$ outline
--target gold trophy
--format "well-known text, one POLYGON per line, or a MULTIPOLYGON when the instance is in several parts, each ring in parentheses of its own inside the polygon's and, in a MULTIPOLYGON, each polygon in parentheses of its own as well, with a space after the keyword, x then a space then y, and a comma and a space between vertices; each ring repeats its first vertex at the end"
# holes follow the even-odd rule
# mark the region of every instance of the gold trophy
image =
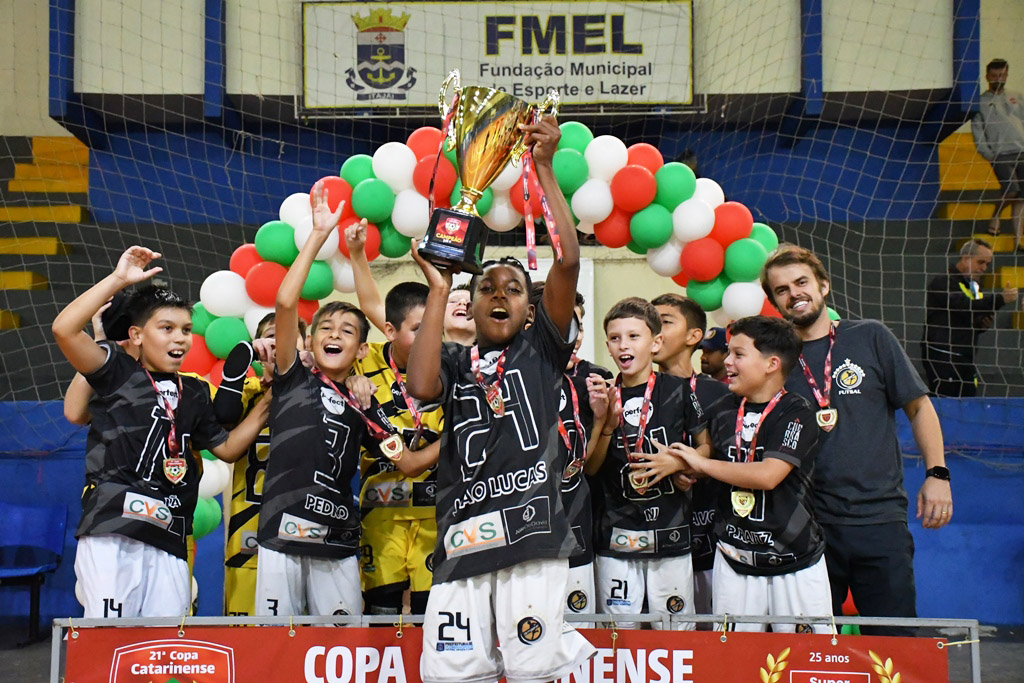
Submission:
POLYGON ((477 86, 461 87, 459 70, 452 70, 443 82, 439 96, 439 109, 445 125, 445 141, 448 151, 455 150, 459 176, 462 184, 460 201, 450 209, 437 208, 433 212, 426 235, 419 247, 419 254, 439 268, 479 274, 487 234, 486 227, 475 206, 484 192, 504 169, 510 160, 517 165, 526 149, 524 134, 518 125, 531 123, 536 113, 557 115, 558 93, 551 88, 543 105, 532 105, 503 91, 477 86), (449 87, 455 87, 452 105, 446 103, 449 87))

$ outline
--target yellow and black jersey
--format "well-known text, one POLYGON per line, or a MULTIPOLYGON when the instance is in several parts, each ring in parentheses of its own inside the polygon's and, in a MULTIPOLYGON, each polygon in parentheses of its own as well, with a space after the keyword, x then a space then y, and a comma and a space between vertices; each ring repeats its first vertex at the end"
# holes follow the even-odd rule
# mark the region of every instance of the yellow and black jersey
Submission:
MULTIPOLYGON (((436 471, 434 467, 415 478, 405 477, 389 459, 370 454, 364 449, 361 455, 360 471, 361 477, 360 506, 364 519, 371 513, 376 517, 385 515, 393 519, 421 519, 434 517, 436 471)), ((401 388, 389 363, 390 343, 370 343, 368 355, 356 363, 355 370, 370 379, 377 388, 375 398, 391 423, 400 430, 407 447, 414 450, 424 447, 440 438, 443 422, 441 408, 420 414, 423 430, 418 444, 412 443, 416 430, 414 418, 408 408, 401 388)))

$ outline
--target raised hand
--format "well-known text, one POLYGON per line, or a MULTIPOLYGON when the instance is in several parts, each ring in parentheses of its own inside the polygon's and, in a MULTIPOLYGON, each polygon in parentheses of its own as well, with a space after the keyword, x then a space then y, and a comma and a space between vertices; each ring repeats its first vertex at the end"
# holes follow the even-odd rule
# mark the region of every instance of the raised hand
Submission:
POLYGON ((372 381, 363 375, 351 375, 345 381, 346 388, 353 396, 359 404, 361 408, 365 410, 370 408, 371 404, 371 400, 376 390, 376 388, 372 381))
POLYGON ((344 238, 350 254, 360 253, 364 252, 366 241, 367 226, 368 224, 367 219, 363 218, 360 222, 351 224, 347 226, 344 232, 344 238))
POLYGON ((419 240, 412 240, 411 249, 412 258, 419 266, 425 277, 428 285, 431 289, 438 288, 445 288, 450 289, 452 284, 452 272, 448 270, 440 270, 431 263, 423 258, 418 251, 419 240))
POLYGON ((337 226, 345 206, 345 201, 341 201, 334 212, 329 209, 328 192, 322 180, 315 184, 312 191, 313 201, 313 208, 312 213, 314 233, 328 233, 337 226))
POLYGON ((101 341, 106 340, 106 334, 102 322, 102 314, 113 304, 113 296, 93 315, 91 321, 93 332, 93 339, 98 342, 101 341))
POLYGON ((160 267, 146 269, 152 261, 161 257, 162 255, 147 248, 139 246, 130 246, 121 256, 114 271, 114 276, 126 286, 139 283, 151 278, 164 269, 160 267))
POLYGON ((527 146, 533 144, 533 158, 536 163, 548 165, 552 163, 553 156, 557 148, 561 135, 557 120, 552 116, 545 116, 536 124, 520 124, 519 129, 526 133, 525 142, 527 146))
POLYGON ((608 412, 609 400, 607 386, 607 382, 602 376, 592 372, 586 379, 586 383, 588 391, 589 404, 593 413, 595 421, 603 421, 608 412))

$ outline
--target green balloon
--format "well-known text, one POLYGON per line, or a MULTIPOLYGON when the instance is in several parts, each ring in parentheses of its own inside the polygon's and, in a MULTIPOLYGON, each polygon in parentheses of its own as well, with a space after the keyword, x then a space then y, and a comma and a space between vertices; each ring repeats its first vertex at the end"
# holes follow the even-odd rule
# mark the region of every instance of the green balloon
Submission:
POLYGON ((453 148, 452 150, 448 150, 448 145, 446 140, 442 147, 442 154, 458 171, 458 166, 456 154, 456 150, 453 148))
POLYGON ((693 196, 696 186, 696 179, 692 170, 684 164, 677 162, 670 162, 659 168, 655 174, 657 189, 654 202, 672 211, 681 203, 689 199, 693 196))
POLYGON ((200 301, 193 305, 192 312, 192 330, 194 334, 205 335, 208 326, 216 317, 207 311, 205 307, 200 301))
POLYGON ((566 197, 570 196, 587 181, 589 173, 588 165, 582 153, 570 147, 565 147, 555 152, 552 162, 554 174, 561 190, 566 197))
POLYGON ((632 240, 625 246, 632 252, 639 255, 646 255, 646 249, 640 245, 634 240, 632 240))
POLYGON ((380 247, 380 253, 384 256, 390 258, 400 258, 410 251, 411 245, 411 239, 398 232, 393 226, 389 220, 379 227, 381 240, 380 247))
POLYGON ((241 341, 250 341, 250 337, 246 326, 243 320, 239 318, 221 317, 211 322, 208 327, 205 339, 209 351, 216 357, 220 359, 225 359, 233 348, 241 341))
POLYGON ((630 233, 633 241, 639 246, 645 250, 656 248, 665 244, 673 234, 673 224, 671 212, 660 204, 652 204, 632 215, 630 222, 630 233))
POLYGON ((846 624, 841 627, 841 635, 855 635, 860 636, 861 634, 859 625, 855 624, 846 624))
POLYGON ((764 223, 759 223, 755 222, 749 237, 759 242, 765 249, 768 254, 773 251, 779 246, 779 240, 777 235, 773 229, 764 223))
POLYGON ((215 530, 220 523, 222 516, 220 506, 216 500, 212 498, 199 498, 196 505, 193 522, 193 535, 195 539, 199 539, 215 530))
POLYGON ((341 167, 339 175, 353 188, 365 179, 375 178, 372 168, 372 157, 364 154, 357 154, 347 159, 341 167))
MULTIPOLYGON (((475 205, 476 210, 480 216, 486 215, 489 211, 493 204, 494 198, 494 193, 492 187, 487 187, 475 205)), ((461 180, 457 180, 449 199, 452 206, 458 203, 461 199, 461 193, 462 185, 461 180)))
POLYGON ((271 261, 287 267, 297 258, 299 251, 295 244, 294 229, 284 221, 276 220, 264 224, 258 231, 255 238, 256 249, 261 258, 267 261, 271 261))
POLYGON ((201 455, 204 460, 217 460, 216 456, 208 450, 200 450, 201 455))
POLYGON ((725 252, 724 274, 734 282, 746 282, 760 278, 761 270, 767 259, 768 254, 764 246, 757 240, 750 238, 742 238, 729 245, 725 252))
POLYGON ((841 317, 839 313, 834 309, 830 307, 827 307, 827 312, 828 316, 831 321, 840 321, 841 317))
POLYGON ((262 363, 259 361, 253 361, 251 366, 258 378, 262 376, 264 371, 262 363))
POLYGON ((362 180, 353 190, 352 205, 356 215, 376 224, 380 223, 389 217, 394 206, 395 196, 392 190, 384 181, 374 178, 362 180))
POLYGON ((686 285, 686 294, 695 301, 708 313, 721 307, 723 294, 726 288, 732 282, 722 274, 712 280, 703 282, 691 281, 686 285))
POLYGON ((314 261, 311 266, 305 282, 301 290, 300 297, 309 300, 317 300, 327 297, 333 290, 333 275, 330 265, 324 261, 314 261))
POLYGON ((585 150, 587 146, 594 138, 594 136, 590 129, 584 124, 576 121, 568 121, 560 125, 561 136, 558 146, 558 150, 567 149, 572 149, 582 154, 585 150))

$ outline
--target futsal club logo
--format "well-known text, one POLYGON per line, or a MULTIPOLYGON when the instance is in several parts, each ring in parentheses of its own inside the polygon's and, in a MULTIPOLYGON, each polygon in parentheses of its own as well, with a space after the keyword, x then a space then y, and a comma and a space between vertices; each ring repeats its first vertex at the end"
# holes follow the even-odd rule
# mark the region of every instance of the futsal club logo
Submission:
POLYGON ((364 16, 354 14, 352 19, 358 30, 356 42, 357 67, 346 69, 346 85, 356 93, 356 100, 406 100, 407 92, 416 84, 415 69, 405 65, 404 29, 410 18, 409 14, 405 12, 397 17, 390 8, 376 8, 364 16))

